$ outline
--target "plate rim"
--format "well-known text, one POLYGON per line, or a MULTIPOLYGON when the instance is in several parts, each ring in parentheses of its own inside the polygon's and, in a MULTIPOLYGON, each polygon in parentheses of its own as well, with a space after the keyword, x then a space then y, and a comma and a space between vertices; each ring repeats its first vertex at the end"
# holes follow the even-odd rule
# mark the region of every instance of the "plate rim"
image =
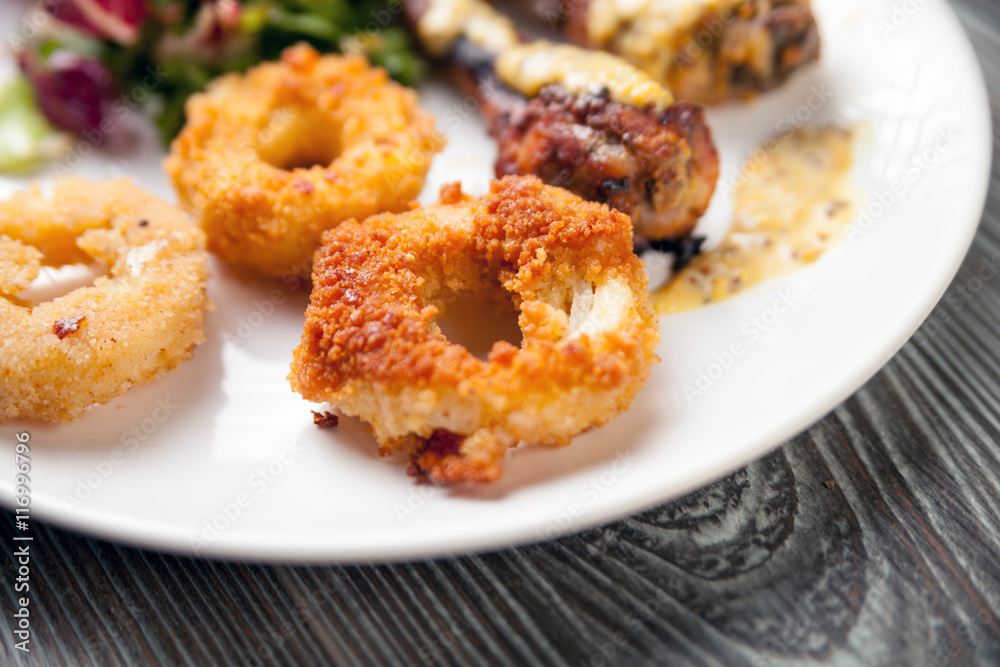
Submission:
MULTIPOLYGON (((968 187, 969 195, 962 202, 974 219, 965 225, 963 237, 955 240, 961 249, 941 263, 934 293, 916 302, 898 317, 893 338, 874 355, 867 365, 825 392, 818 392, 807 409, 800 410, 777 429, 753 439, 722 467, 706 470, 663 493, 617 499, 599 505, 576 517, 571 527, 540 538, 538 532, 551 526, 549 520, 523 522, 511 527, 486 530, 443 540, 434 538, 434 530, 422 530, 424 539, 418 541, 365 537, 353 543, 340 543, 332 550, 330 540, 307 543, 287 541, 286 535, 255 532, 244 539, 239 534, 211 542, 196 553, 190 547, 190 534, 181 535, 174 529, 94 509, 82 514, 69 510, 54 496, 31 497, 31 515, 55 526, 132 546, 189 557, 279 563, 375 563, 402 562, 476 554, 567 537, 624 518, 685 495, 726 476, 782 446, 823 419, 868 382, 900 351, 940 302, 967 257, 983 217, 992 174, 993 151, 992 116, 988 88, 980 60, 954 8, 940 0, 936 6, 946 10, 951 27, 960 37, 961 57, 974 65, 974 71, 968 73, 978 84, 972 93, 978 101, 969 108, 969 126, 977 128, 973 136, 982 131, 989 142, 979 142, 969 157, 977 163, 970 171, 977 173, 977 180, 968 187)), ((0 505, 14 509, 13 485, 0 478, 0 505)))

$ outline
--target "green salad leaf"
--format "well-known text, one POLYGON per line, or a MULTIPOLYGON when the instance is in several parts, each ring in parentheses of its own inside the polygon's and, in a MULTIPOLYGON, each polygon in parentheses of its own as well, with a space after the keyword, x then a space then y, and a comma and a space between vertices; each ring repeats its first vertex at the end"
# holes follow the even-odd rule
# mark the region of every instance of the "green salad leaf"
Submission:
POLYGON ((102 101, 107 87, 99 75, 99 67, 109 73, 129 108, 143 107, 154 119, 165 143, 173 139, 185 123, 184 104, 191 94, 203 90, 211 80, 227 72, 241 72, 262 61, 277 59, 285 48, 303 40, 322 52, 359 52, 404 85, 414 85, 426 69, 403 25, 401 0, 127 0, 103 5, 131 27, 127 35, 74 10, 76 0, 54 5, 61 28, 42 35, 19 53, 20 61, 34 65, 28 73, 49 119, 67 131, 82 132, 106 114, 102 101), (57 65, 64 66, 66 53, 76 56, 75 66, 83 74, 56 72, 59 76, 72 77, 76 85, 59 88, 57 93, 42 89, 47 77, 52 77, 49 54, 63 54, 57 65), (90 75, 85 84, 78 83, 84 73, 90 75), (78 119, 80 108, 88 113, 78 119))
POLYGON ((28 82, 19 77, 8 82, 0 91, 0 172, 11 173, 27 173, 37 168, 45 161, 51 159, 60 153, 63 145, 63 137, 54 131, 37 106, 32 89, 28 82))

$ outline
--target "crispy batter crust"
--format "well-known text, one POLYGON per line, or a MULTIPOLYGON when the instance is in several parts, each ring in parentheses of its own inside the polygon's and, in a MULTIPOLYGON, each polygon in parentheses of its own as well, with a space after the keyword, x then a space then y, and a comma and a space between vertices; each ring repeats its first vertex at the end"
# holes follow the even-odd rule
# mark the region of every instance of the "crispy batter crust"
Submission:
POLYGON ((209 238, 209 249, 230 263, 267 275, 309 275, 312 254, 323 232, 350 218, 361 219, 383 211, 404 211, 421 189, 433 157, 444 145, 443 135, 435 131, 433 117, 421 110, 416 93, 391 81, 384 70, 370 67, 362 57, 320 55, 309 46, 299 45, 286 50, 280 62, 264 63, 241 75, 229 74, 214 81, 205 93, 193 95, 187 103, 188 124, 174 142, 164 166, 174 183, 183 206, 200 220, 209 238))
POLYGON ((206 305, 207 258, 204 234, 179 211, 123 180, 96 184, 73 178, 59 182, 50 201, 37 187, 0 203, 0 423, 19 417, 38 417, 52 421, 71 421, 90 405, 107 402, 133 386, 146 383, 191 357, 194 347, 204 340, 202 325, 206 305), (81 262, 97 262, 111 274, 53 300, 30 307, 15 299, 38 275, 42 265, 57 266, 81 262))
POLYGON ((351 221, 326 234, 316 256, 311 300, 301 344, 295 352, 289 378, 294 389, 311 401, 330 403, 371 423, 384 453, 399 448, 412 454, 415 471, 437 481, 491 481, 499 478, 505 450, 520 441, 546 445, 566 445, 574 434, 604 423, 628 406, 649 375, 660 333, 650 304, 642 262, 632 253, 631 226, 627 216, 529 177, 507 177, 493 184, 488 195, 478 200, 463 196, 457 186, 443 189, 440 204, 399 215, 378 215, 360 223, 351 221), (468 291, 483 298, 513 299, 524 339, 520 347, 498 341, 484 362, 444 337, 435 322, 455 294, 468 291))

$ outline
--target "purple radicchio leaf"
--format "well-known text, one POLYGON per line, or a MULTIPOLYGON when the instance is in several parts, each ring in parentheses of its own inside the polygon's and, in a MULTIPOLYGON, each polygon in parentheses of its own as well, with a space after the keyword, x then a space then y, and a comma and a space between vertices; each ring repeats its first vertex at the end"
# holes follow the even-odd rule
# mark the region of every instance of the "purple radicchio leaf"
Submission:
POLYGON ((121 127, 122 114, 115 113, 116 109, 128 109, 120 101, 120 88, 112 75, 100 62, 66 50, 55 51, 43 64, 36 53, 23 50, 19 55, 21 68, 32 83, 40 110, 53 125, 60 129, 80 135, 95 147, 105 147, 117 150, 132 142, 131 132, 121 127))
POLYGON ((114 41, 126 45, 133 44, 138 37, 143 21, 150 16, 150 10, 146 0, 45 0, 44 5, 45 9, 60 21, 76 27, 93 36, 114 41))

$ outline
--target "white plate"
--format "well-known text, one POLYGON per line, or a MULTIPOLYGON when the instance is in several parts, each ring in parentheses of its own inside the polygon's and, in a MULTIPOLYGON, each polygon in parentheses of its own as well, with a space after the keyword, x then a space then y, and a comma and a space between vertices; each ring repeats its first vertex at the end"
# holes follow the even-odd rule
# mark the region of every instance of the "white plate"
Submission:
MULTIPOLYGON (((944 2, 900 3, 883 0, 816 0, 824 42, 823 62, 753 104, 712 111, 709 116, 723 156, 722 183, 730 182, 748 150, 776 131, 788 113, 810 124, 869 121, 869 142, 857 164, 857 182, 873 197, 858 235, 811 267, 713 307, 664 319, 660 363, 630 411, 561 450, 523 449, 511 454, 504 481, 476 491, 417 487, 398 461, 381 460, 360 422, 347 419, 337 430, 321 431, 311 424, 310 406, 291 392, 283 378, 299 334, 306 297, 237 282, 216 262, 209 290, 219 308, 207 318, 208 339, 192 360, 161 381, 131 392, 66 427, 23 420, 0 428, 0 499, 12 506, 14 434, 27 430, 31 437, 33 517, 138 545, 206 555, 259 559, 351 561, 405 559, 481 550, 545 539, 611 520, 676 497, 758 458, 821 418, 880 368, 925 319, 959 266, 979 220, 988 182, 991 136, 987 99, 978 63, 954 15, 944 2), (682 390, 703 371, 720 376, 691 404, 682 390), (710 365, 736 341, 747 350, 722 373, 710 365), (776 319, 771 307, 780 294, 794 300, 794 307, 776 319), (755 317, 769 324, 757 340, 748 334, 755 317), (894 203, 881 207, 876 194, 886 200, 899 180, 894 203), (214 521, 221 528, 211 540, 202 531, 214 521)), ((452 143, 436 162, 424 198, 432 201, 437 184, 461 178, 470 191, 484 190, 495 152, 474 109, 445 84, 430 84, 422 91, 426 106, 437 114, 452 143)), ((123 162, 92 154, 77 171, 91 178, 126 175, 163 197, 174 198, 158 165, 162 152, 153 142, 141 158, 123 162)), ((717 238, 724 229, 729 202, 722 192, 704 226, 717 238)), ((16 9, 0 9, 3 25, 17 25, 16 9)), ((0 189, 11 192, 24 184, 4 181, 0 189)))

